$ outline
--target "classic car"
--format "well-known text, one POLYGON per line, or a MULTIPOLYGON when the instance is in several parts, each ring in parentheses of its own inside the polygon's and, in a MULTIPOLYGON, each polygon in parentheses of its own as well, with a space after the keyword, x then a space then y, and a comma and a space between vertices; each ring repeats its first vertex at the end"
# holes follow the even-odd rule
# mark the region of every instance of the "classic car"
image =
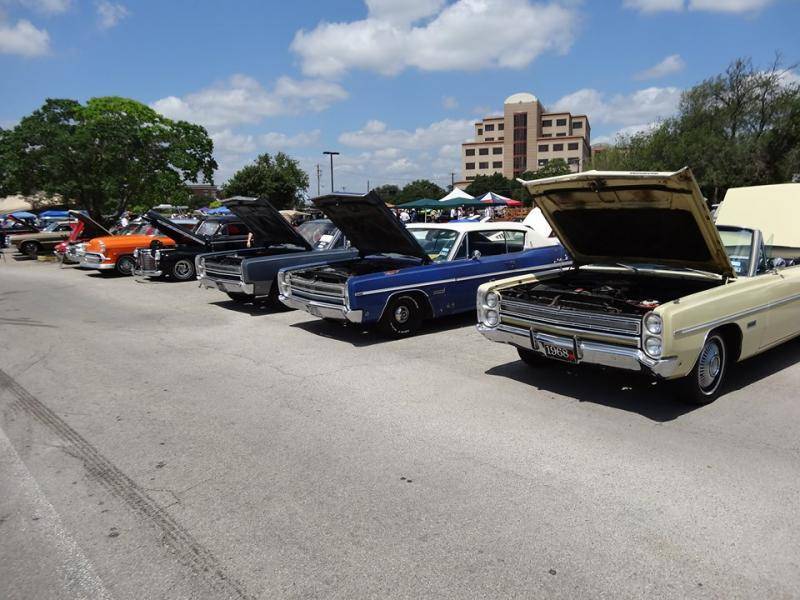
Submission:
MULTIPOLYGON (((122 275, 132 275, 135 266, 134 251, 138 248, 148 246, 155 238, 166 247, 171 247, 176 244, 173 240, 165 236, 158 236, 158 230, 149 223, 139 222, 125 228, 120 234, 95 238, 88 242, 80 258, 80 267, 86 269, 96 269, 104 273, 115 272, 122 275)), ((196 220, 192 219, 174 220, 179 225, 190 228, 195 226, 196 220)))
POLYGON ((243 302, 263 297, 273 304, 279 304, 277 286, 275 282, 279 269, 289 266, 296 266, 320 262, 325 259, 349 258, 355 256, 355 251, 348 248, 343 236, 328 219, 307 221, 295 229, 286 220, 266 199, 242 198, 230 198, 224 204, 244 221, 254 234, 253 247, 232 252, 221 252, 202 255, 197 258, 198 278, 202 286, 223 291, 233 300, 243 302))
POLYGON ((134 251, 135 266, 134 274, 138 276, 155 277, 167 276, 178 281, 186 281, 196 279, 195 258, 201 254, 216 251, 246 248, 249 230, 239 217, 231 215, 218 215, 206 217, 191 233, 155 211, 150 211, 142 218, 176 243, 176 247, 164 248, 159 240, 153 240, 148 248, 139 248, 134 251))
POLYGON ((112 235, 109 231, 99 223, 87 215, 81 212, 70 210, 69 214, 71 218, 76 220, 76 225, 72 231, 68 239, 58 244, 54 248, 54 253, 63 263, 72 264, 76 264, 80 262, 78 253, 84 244, 95 237, 112 235))
POLYGON ((377 324, 382 332, 392 337, 401 337, 414 334, 425 319, 474 310, 476 289, 481 283, 507 275, 552 270, 569 260, 558 240, 545 238, 524 224, 511 222, 416 224, 404 226, 374 192, 363 196, 335 194, 314 199, 314 204, 324 212, 358 251, 359 256, 308 267, 284 269, 278 274, 280 300, 289 307, 304 310, 317 317, 364 324, 377 324))
POLYGON ((515 277, 485 284, 478 289, 478 330, 490 340, 514 345, 524 363, 538 367, 552 360, 600 365, 648 373, 663 380, 674 380, 679 397, 701 405, 710 402, 720 394, 727 371, 736 363, 800 334, 800 267, 792 266, 800 254, 800 184, 748 188, 746 193, 730 190, 719 211, 716 227, 691 171, 687 168, 673 173, 586 172, 524 183, 574 260, 571 268, 556 273, 515 277))
POLYGON ((17 217, 13 214, 9 214, 4 216, 0 216, 0 248, 4 248, 8 246, 8 242, 7 238, 12 235, 19 234, 35 233, 42 230, 33 223, 33 219, 27 220, 17 217))
POLYGON ((33 258, 37 257, 41 253, 47 251, 52 251, 55 246, 62 241, 68 238, 75 226, 75 222, 61 221, 52 221, 43 229, 38 232, 14 234, 8 237, 8 247, 15 246, 19 252, 33 258))

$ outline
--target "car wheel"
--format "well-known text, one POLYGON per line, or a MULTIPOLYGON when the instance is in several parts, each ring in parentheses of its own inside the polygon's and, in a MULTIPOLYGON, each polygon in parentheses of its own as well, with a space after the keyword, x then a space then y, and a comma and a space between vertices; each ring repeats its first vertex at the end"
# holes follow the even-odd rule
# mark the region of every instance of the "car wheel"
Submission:
POLYGON ((120 275, 128 276, 132 274, 135 266, 134 260, 132 256, 123 256, 118 259, 116 264, 115 269, 120 275))
POLYGON ((520 359, 528 366, 537 368, 547 366, 552 362, 537 352, 529 349, 517 348, 517 351, 520 359))
POLYGON ((702 348, 697 361, 692 371, 689 375, 678 382, 681 388, 681 396, 685 401, 698 405, 705 405, 711 403, 719 396, 727 369, 727 346, 724 338, 720 333, 712 332, 707 338, 702 348))
POLYGON ((252 302, 255 298, 252 296, 244 293, 230 292, 225 292, 231 300, 235 302, 240 303, 252 302))
POLYGON ((39 245, 35 242, 24 242, 20 247, 20 252, 25 255, 31 258, 36 258, 38 254, 40 249, 39 245))
POLYGON ((419 329, 423 319, 423 312, 418 299, 410 295, 402 295, 393 299, 385 309, 384 314, 379 323, 379 328, 382 333, 394 338, 400 338, 412 335, 419 329))
POLYGON ((179 259, 173 266, 171 270, 171 274, 173 278, 179 281, 187 281, 195 278, 195 269, 194 264, 191 260, 183 259, 179 259))

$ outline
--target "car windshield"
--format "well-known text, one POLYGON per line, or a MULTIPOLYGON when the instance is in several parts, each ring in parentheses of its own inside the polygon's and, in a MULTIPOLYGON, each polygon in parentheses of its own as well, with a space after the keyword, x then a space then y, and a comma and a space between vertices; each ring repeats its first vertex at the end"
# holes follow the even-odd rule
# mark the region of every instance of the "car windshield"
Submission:
POLYGON ((50 223, 45 227, 44 231, 49 232, 53 232, 57 230, 57 228, 62 224, 58 222, 56 222, 55 221, 50 223))
POLYGON ((728 229, 720 229, 719 234, 732 266, 737 276, 746 276, 750 271, 753 240, 753 231, 745 229, 730 230, 728 229))
POLYGON ((420 228, 418 229, 408 229, 412 234, 428 256, 435 262, 439 262, 446 261, 452 248, 456 241, 458 236, 458 232, 448 229, 436 229, 420 228))
POLYGON ((334 224, 330 221, 326 220, 315 220, 302 223, 297 229, 301 236, 305 239, 317 250, 323 250, 329 248, 332 244, 338 231, 334 224))
POLYGON ((199 224, 195 230, 195 234, 202 236, 213 236, 216 232, 219 227, 220 223, 217 221, 206 220, 199 224))

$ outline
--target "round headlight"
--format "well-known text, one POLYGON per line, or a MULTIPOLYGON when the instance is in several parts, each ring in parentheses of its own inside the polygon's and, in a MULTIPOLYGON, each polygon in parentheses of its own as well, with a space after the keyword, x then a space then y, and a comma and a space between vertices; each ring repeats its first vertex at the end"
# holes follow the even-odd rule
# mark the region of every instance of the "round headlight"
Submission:
POLYGON ((136 248, 133 253, 134 258, 138 257, 139 253, 139 249, 137 248, 136 248))
POLYGON ((660 357, 662 352, 662 342, 659 338, 651 337, 647 337, 645 341, 645 350, 647 354, 654 358, 660 357))
POLYGON ((660 316, 654 313, 650 313, 644 317, 644 323, 646 330, 650 333, 654 335, 660 335, 663 330, 663 322, 660 316))
POLYGON ((496 308, 498 304, 499 298, 496 292, 488 292, 485 298, 485 302, 488 308, 496 308))
POLYGON ((484 321, 487 326, 491 327, 495 327, 499 322, 499 316, 497 311, 493 310, 488 310, 485 315, 484 321))
POLYGON ((98 241, 98 246, 101 252, 101 253, 105 253, 106 249, 106 246, 104 242, 100 241, 99 243, 98 241))

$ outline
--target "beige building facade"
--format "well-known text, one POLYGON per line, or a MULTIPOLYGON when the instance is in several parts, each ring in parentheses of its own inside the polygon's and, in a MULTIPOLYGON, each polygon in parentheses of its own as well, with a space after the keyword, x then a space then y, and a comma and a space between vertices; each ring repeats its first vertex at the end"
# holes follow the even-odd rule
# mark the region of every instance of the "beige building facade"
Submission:
POLYGON ((475 124, 475 141, 462 143, 462 166, 461 179, 455 184, 464 189, 476 176, 501 173, 508 178, 515 178, 527 171, 536 171, 553 159, 562 158, 574 172, 581 171, 589 164, 591 153, 589 121, 587 115, 576 115, 566 112, 547 112, 535 96, 528 93, 518 93, 507 98, 504 103, 503 116, 487 117, 475 124))

